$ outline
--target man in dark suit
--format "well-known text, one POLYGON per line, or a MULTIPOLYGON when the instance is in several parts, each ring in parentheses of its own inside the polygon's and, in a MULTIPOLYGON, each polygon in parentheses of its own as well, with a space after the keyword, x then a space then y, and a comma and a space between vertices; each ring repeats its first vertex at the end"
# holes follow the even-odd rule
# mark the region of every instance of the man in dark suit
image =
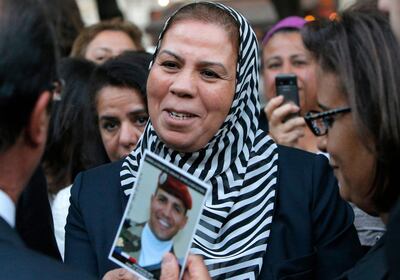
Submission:
POLYGON ((50 108, 57 79, 55 47, 52 31, 41 7, 36 0, 15 1, 11 0, 0 0, 0 52, 2 56, 0 63, 0 263, 1 279, 90 279, 89 276, 73 271, 62 264, 28 249, 15 231, 15 212, 16 204, 23 190, 39 163, 46 142, 50 108))

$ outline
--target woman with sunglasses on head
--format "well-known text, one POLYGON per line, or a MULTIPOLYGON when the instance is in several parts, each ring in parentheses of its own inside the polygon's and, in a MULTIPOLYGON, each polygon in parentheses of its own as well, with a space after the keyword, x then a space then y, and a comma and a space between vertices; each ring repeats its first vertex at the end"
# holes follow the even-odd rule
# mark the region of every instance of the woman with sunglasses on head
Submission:
MULTIPOLYGON (((212 190, 207 198, 191 251, 202 256, 213 279, 256 279, 261 273, 265 279, 301 275, 308 280, 315 275, 322 279, 331 279, 350 267, 358 258, 359 242, 353 224, 353 216, 350 206, 340 198, 336 181, 325 157, 286 147, 277 146, 270 137, 258 128, 259 105, 258 96, 258 47, 255 35, 245 18, 231 8, 213 2, 196 2, 184 6, 172 15, 162 32, 151 66, 147 84, 147 97, 150 119, 136 147, 124 160, 83 173, 76 180, 71 192, 71 203, 66 230, 66 263, 108 279, 119 278, 120 271, 108 258, 120 220, 137 176, 144 150, 148 149, 209 184, 212 190)), ((160 221, 167 229, 169 223, 160 221)))
MULTIPOLYGON (((400 181, 397 164, 400 153, 400 85, 400 50, 386 17, 378 12, 373 5, 356 6, 339 14, 338 19, 331 22, 314 22, 305 28, 303 35, 306 47, 318 58, 320 67, 319 72, 318 102, 321 113, 309 113, 305 118, 307 123, 316 136, 320 136, 318 144, 320 149, 329 153, 331 165, 339 182, 341 197, 352 202, 368 213, 379 217, 386 223, 395 202, 400 196, 400 181)), ((389 272, 384 251, 385 235, 378 242, 354 268, 344 275, 340 279, 388 279, 389 272)))

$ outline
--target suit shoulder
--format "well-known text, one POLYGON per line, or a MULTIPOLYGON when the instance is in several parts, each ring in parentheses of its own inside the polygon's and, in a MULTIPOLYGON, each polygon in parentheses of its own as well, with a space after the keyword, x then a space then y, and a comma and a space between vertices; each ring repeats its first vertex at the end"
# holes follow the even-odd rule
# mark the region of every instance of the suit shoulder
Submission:
POLYGON ((5 258, 0 256, 0 260, 2 269, 2 279, 14 279, 18 280, 27 279, 41 279, 45 280, 50 279, 58 279, 62 280, 73 279, 96 279, 86 274, 72 269, 68 266, 43 255, 37 253, 27 248, 16 247, 12 246, 1 246, 1 251, 8 256, 5 258), (17 258, 18 262, 14 262, 17 258))

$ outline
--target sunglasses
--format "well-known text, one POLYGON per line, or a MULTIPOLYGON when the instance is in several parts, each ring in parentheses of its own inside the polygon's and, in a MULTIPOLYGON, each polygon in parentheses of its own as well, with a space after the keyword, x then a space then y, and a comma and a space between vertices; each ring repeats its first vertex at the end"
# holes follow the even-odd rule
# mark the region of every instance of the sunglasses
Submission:
POLYGON ((307 113, 304 117, 306 123, 315 136, 321 136, 326 135, 329 129, 333 124, 336 118, 335 117, 339 114, 347 113, 351 112, 351 108, 350 107, 347 107, 343 108, 338 108, 322 112, 315 111, 311 111, 307 113))

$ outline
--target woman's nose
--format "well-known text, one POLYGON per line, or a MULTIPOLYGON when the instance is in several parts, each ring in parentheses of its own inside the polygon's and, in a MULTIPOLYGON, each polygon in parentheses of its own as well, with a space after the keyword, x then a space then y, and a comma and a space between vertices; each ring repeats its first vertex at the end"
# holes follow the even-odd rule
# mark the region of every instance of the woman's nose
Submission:
POLYGON ((124 147, 125 149, 132 150, 134 149, 140 137, 142 132, 132 124, 130 123, 123 123, 121 126, 121 130, 119 140, 120 145, 124 147))
POLYGON ((196 78, 194 77, 194 73, 192 73, 192 71, 183 69, 179 73, 175 75, 175 78, 173 82, 170 87, 170 92, 180 97, 186 97, 190 98, 195 96, 196 92, 196 78))

